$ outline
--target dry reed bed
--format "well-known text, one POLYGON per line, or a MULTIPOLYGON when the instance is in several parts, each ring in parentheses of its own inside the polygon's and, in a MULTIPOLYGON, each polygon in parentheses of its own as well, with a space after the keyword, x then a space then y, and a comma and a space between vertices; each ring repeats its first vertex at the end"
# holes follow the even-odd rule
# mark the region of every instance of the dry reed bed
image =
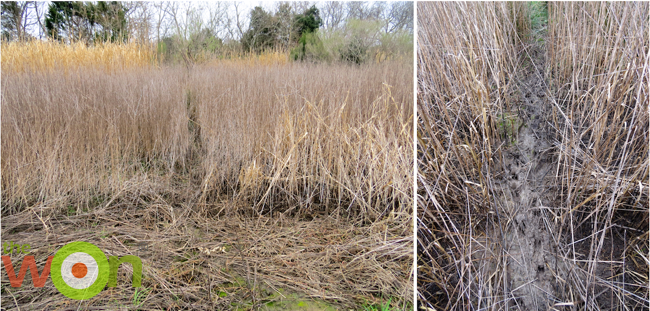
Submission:
POLYGON ((179 196, 208 208, 228 195, 249 202, 248 209, 262 214, 272 209, 284 211, 295 208, 305 213, 324 209, 358 215, 370 220, 385 216, 393 209, 400 212, 410 209, 410 135, 412 128, 408 117, 412 116, 409 66, 397 63, 365 67, 301 65, 248 67, 238 64, 193 69, 190 73, 175 68, 122 71, 108 74, 99 70, 83 69, 70 72, 2 72, 2 156, 3 214, 12 213, 29 206, 56 208, 73 204, 78 209, 108 205, 131 187, 137 187, 135 180, 148 180, 169 191, 160 193, 174 202, 179 196))
MULTIPOLYGON (((281 288, 351 307, 382 292, 405 309, 412 296, 411 262, 412 164, 412 65, 396 62, 367 66, 288 64, 264 58, 226 61, 190 68, 123 68, 112 70, 94 66, 53 70, 8 70, 3 59, 2 84, 2 238, 35 244, 37 259, 71 239, 89 241, 120 255, 143 243, 157 252, 141 255, 145 264, 145 287, 152 289, 144 308, 233 308, 233 304, 262 306, 272 288, 281 288), (197 250, 197 246, 214 247, 217 242, 235 247, 227 254, 209 255, 197 250), (229 292, 227 298, 219 297, 219 291, 229 292)), ((71 303, 50 286, 34 298, 31 290, 4 295, 2 303, 41 308, 45 303, 64 307, 71 303)), ((97 295, 87 306, 132 305, 129 287, 123 285, 114 296, 97 295)))
POLYGON ((413 115, 408 105, 413 96, 407 90, 412 78, 408 76, 408 67, 378 66, 361 68, 339 67, 333 71, 331 67, 307 65, 303 66, 268 67, 253 70, 240 70, 226 66, 197 72, 191 83, 195 88, 198 120, 202 139, 201 144, 206 153, 203 163, 206 175, 202 183, 203 189, 227 192, 237 183, 250 199, 259 213, 281 205, 302 210, 321 207, 343 207, 347 213, 351 208, 368 219, 378 219, 394 209, 404 211, 412 201, 408 197, 411 189, 408 169, 413 161, 408 159, 412 126, 408 119, 413 115))
MULTIPOLYGON (((550 89, 540 91, 550 95, 556 139, 552 153, 559 162, 555 168, 558 199, 549 211, 546 225, 559 255, 569 267, 553 280, 559 288, 552 299, 566 307, 591 309, 640 308, 649 306, 648 271, 650 255, 648 241, 648 80, 648 12, 648 3, 605 3, 575 4, 550 3, 546 68, 537 68, 539 74, 546 74, 550 89)), ((499 250, 499 233, 513 220, 498 214, 502 207, 493 182, 501 173, 502 149, 507 145, 508 123, 504 121, 516 95, 516 76, 519 50, 528 53, 527 45, 521 43, 531 36, 527 6, 503 3, 457 4, 419 3, 418 8, 419 19, 418 82, 419 149, 418 200, 419 291, 422 302, 437 309, 463 309, 473 307, 507 308, 516 297, 508 291, 504 265, 511 254, 499 250)))
POLYGON ((554 109, 559 153, 558 169, 561 188, 561 207, 555 212, 560 219, 561 230, 556 238, 566 243, 562 251, 565 257, 575 262, 581 262, 567 280, 568 286, 574 289, 567 298, 576 301, 584 301, 587 308, 641 308, 650 304, 649 272, 650 260, 648 199, 649 161, 650 38, 650 5, 646 2, 625 2, 621 3, 549 3, 549 20, 548 52, 550 81, 556 99, 554 109), (611 300, 606 307, 597 298, 604 292, 611 293, 611 300), (619 272, 610 278, 605 278, 597 271, 605 269, 619 272), (622 245, 618 251, 610 251, 606 241, 622 245))
POLYGON ((183 71, 173 69, 162 71, 151 70, 122 72, 118 74, 107 74, 100 70, 87 69, 68 74, 61 72, 32 72, 17 74, 3 69, 2 84, 2 162, 3 214, 13 213, 29 206, 55 208, 80 203, 87 209, 90 205, 103 203, 124 188, 132 177, 141 174, 164 174, 173 172, 173 165, 184 161, 189 144, 186 109, 183 104, 183 71))
POLYGON ((462 309, 471 305, 492 305, 503 299, 503 273, 495 275, 491 283, 477 282, 472 275, 480 275, 484 268, 482 262, 472 260, 474 255, 471 248, 473 231, 482 232, 495 218, 488 213, 496 209, 491 178, 501 170, 499 159, 504 136, 503 129, 499 129, 498 124, 503 121, 512 96, 513 77, 518 65, 518 32, 528 31, 525 6, 518 3, 418 3, 418 114, 419 120, 418 129, 418 218, 420 225, 418 230, 419 262, 418 277, 420 298, 436 309, 462 309))
POLYGON ((2 69, 14 72, 43 71, 64 70, 64 71, 90 67, 109 71, 122 70, 126 68, 144 68, 156 63, 156 55, 152 48, 132 43, 112 43, 108 42, 94 46, 89 46, 81 42, 70 44, 66 44, 55 41, 32 40, 25 42, 14 41, 10 42, 2 42, 2 69))

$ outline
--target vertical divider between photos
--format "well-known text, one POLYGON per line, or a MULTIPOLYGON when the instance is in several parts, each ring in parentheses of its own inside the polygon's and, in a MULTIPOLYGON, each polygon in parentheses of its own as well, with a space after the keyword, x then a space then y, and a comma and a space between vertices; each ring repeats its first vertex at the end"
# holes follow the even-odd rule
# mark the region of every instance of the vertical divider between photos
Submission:
POLYGON ((413 186, 412 190, 413 202, 413 208, 412 213, 413 217, 413 306, 414 310, 417 309, 417 242, 418 244, 417 235, 417 154, 417 87, 418 83, 417 76, 417 54, 418 24, 417 1, 413 1, 413 10, 414 14, 413 27, 413 102, 413 186))

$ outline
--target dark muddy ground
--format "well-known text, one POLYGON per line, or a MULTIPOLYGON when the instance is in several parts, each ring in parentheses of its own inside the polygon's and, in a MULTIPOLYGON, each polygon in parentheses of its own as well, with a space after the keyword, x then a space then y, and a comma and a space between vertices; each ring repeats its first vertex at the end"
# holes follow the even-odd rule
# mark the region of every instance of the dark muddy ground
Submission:
POLYGON ((552 294, 556 289, 555 278, 552 270, 557 270, 557 257, 554 253, 549 220, 546 209, 553 205, 554 173, 552 146, 553 134, 550 128, 550 108, 547 91, 543 80, 544 54, 541 47, 535 46, 529 50, 530 60, 518 78, 520 82, 520 98, 516 104, 518 122, 517 133, 513 133, 514 143, 506 149, 502 158, 505 176, 495 181, 496 191, 501 193, 499 206, 503 207, 503 218, 507 220, 503 225, 504 250, 507 259, 506 270, 509 289, 513 296, 520 298, 514 300, 523 310, 544 305, 548 297, 547 293, 552 294))
MULTIPOLYGON (((523 62, 524 66, 517 77, 519 98, 515 103, 517 131, 503 153, 502 162, 504 173, 493 180, 497 194, 497 204, 502 210, 498 228, 494 227, 488 236, 501 238, 493 240, 504 247, 494 245, 492 249, 500 249, 505 262, 494 262, 490 265, 493 269, 500 264, 506 267, 506 291, 512 298, 509 308, 520 310, 545 310, 564 307, 615 309, 621 306, 622 297, 634 295, 639 288, 625 285, 625 275, 644 273, 629 260, 625 261, 626 244, 635 230, 627 224, 623 215, 616 215, 598 258, 591 258, 590 253, 596 241, 592 224, 572 221, 570 228, 562 227, 559 212, 565 204, 561 200, 561 181, 558 172, 559 143, 554 125, 554 93, 550 88, 544 73, 545 63, 544 47, 538 43, 526 48, 523 62), (569 297, 577 297, 574 284, 591 284, 589 302, 569 300, 569 297)), ((630 306, 640 306, 633 300, 628 299, 630 306)))

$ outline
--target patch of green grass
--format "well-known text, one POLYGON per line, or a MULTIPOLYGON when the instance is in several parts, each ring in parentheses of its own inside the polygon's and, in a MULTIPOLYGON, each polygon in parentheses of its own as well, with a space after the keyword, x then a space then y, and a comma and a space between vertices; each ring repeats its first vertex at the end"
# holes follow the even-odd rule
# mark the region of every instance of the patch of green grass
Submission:
POLYGON ((403 309, 398 306, 391 305, 392 301, 392 298, 389 298, 388 300, 382 303, 378 303, 372 304, 367 303, 362 305, 363 311, 394 311, 401 310, 403 309))
POLYGON ((73 205, 69 205, 67 208, 67 215, 70 216, 74 216, 76 213, 76 209, 73 205))
POLYGON ((519 128, 523 125, 521 119, 515 114, 506 113, 498 115, 498 129, 499 133, 505 141, 509 144, 515 144, 518 136, 519 128))
POLYGON ((324 301, 315 299, 308 299, 297 294, 285 294, 285 298, 279 301, 277 300, 266 302, 262 308, 262 310, 294 310, 317 311, 334 311, 338 309, 330 304, 324 301))
POLYGON ((108 231, 106 231, 103 227, 100 232, 100 238, 103 239, 107 238, 109 234, 108 231))
POLYGON ((148 295, 151 290, 147 288, 143 287, 141 288, 136 288, 133 296, 132 301, 134 306, 139 307, 144 301, 148 295))
POLYGON ((531 21, 531 27, 534 33, 535 32, 541 31, 545 30, 548 23, 548 11, 547 2, 541 1, 531 1, 533 2, 528 2, 529 6, 530 15, 531 21))
POLYGON ((105 202, 105 198, 106 199, 104 195, 96 195, 91 198, 91 206, 96 207, 101 205, 105 202))

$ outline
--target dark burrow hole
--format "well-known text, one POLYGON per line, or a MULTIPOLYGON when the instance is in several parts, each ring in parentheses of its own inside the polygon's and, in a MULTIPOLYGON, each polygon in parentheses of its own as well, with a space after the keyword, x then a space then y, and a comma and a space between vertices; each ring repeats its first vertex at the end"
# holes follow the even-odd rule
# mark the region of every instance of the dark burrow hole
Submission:
POLYGON ((545 269, 543 265, 538 265, 537 267, 537 271, 540 272, 544 272, 544 268, 545 269))

